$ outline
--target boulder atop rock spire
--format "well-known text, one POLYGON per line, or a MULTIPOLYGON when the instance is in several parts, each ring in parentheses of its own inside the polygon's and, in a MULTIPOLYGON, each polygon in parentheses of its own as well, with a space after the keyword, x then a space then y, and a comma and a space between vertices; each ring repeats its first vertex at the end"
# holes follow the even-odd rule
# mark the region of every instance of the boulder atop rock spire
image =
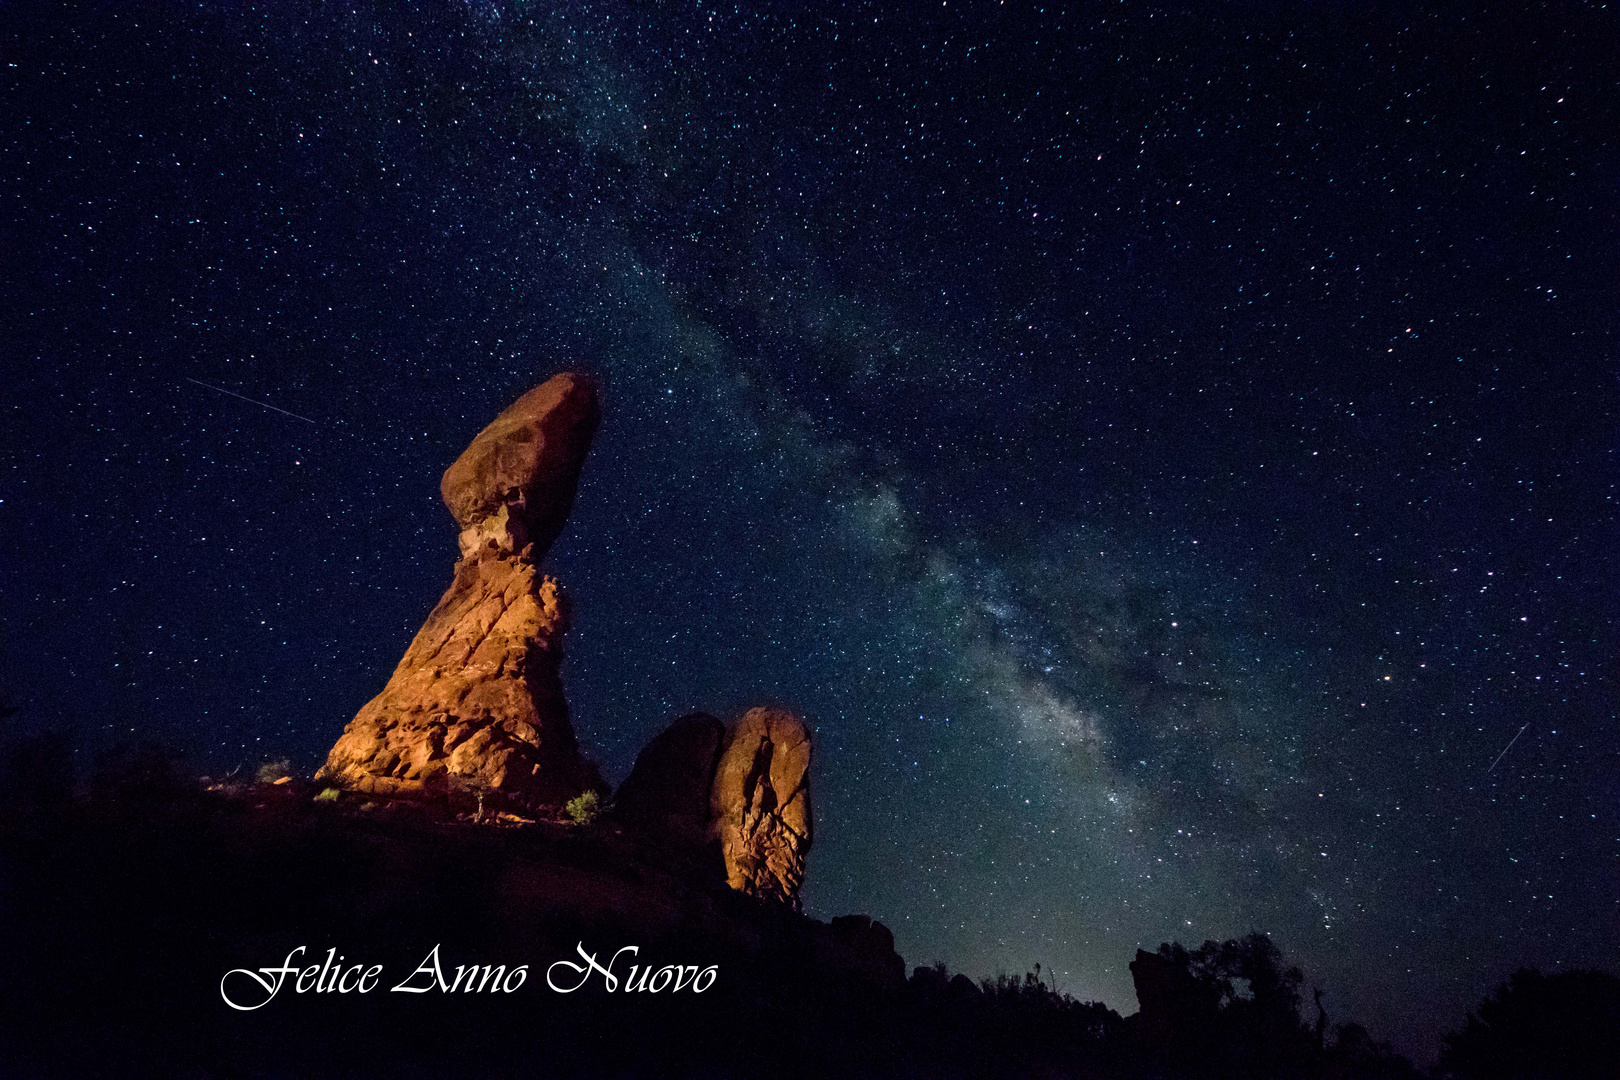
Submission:
POLYGON ((441 496, 463 532, 463 555, 468 553, 468 540, 490 539, 514 552, 534 544, 528 560, 538 563, 560 533, 572 507, 583 462, 601 417, 595 387, 590 379, 578 373, 562 373, 529 391, 496 417, 442 475, 441 496))

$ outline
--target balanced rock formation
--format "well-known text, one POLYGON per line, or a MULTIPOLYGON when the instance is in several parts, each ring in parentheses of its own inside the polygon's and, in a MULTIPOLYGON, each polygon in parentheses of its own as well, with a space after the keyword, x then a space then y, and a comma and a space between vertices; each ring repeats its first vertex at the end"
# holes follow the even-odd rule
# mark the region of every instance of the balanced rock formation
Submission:
POLYGON ((809 787, 811 739, 802 721, 786 711, 762 706, 751 710, 729 726, 704 713, 682 717, 647 745, 615 798, 615 819, 646 836, 679 861, 708 864, 737 891, 798 907, 806 857, 813 837, 809 787))
POLYGON ((526 808, 558 807, 587 790, 606 791, 594 766, 580 756, 558 677, 568 608, 554 580, 541 574, 537 565, 561 530, 572 505, 583 461, 600 417, 594 385, 582 375, 564 373, 527 392, 483 430, 444 474, 440 492, 462 531, 453 582, 411 644, 383 691, 361 709, 335 744, 317 778, 376 795, 434 795, 463 787, 526 808))

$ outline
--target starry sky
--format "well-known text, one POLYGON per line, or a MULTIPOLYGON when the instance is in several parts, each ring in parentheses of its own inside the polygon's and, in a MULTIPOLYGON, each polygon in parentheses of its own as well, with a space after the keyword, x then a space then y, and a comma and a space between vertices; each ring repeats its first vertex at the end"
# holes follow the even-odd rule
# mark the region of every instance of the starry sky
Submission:
POLYGON ((617 783, 645 742, 679 713, 784 701, 815 724, 817 834, 805 900, 812 915, 867 912, 892 927, 905 958, 982 975, 1043 965, 1065 992, 1135 1011, 1127 964, 1136 948, 1269 931, 1339 1020, 1355 1018, 1420 1057, 1515 965, 1616 967, 1620 911, 1614 578, 1620 23, 1611 6, 1555 2, 1488 18, 1458 5, 1301 3, 795 5, 446 3, 8 3, 0 8, 0 408, 0 661, 18 725, 69 729, 83 764, 119 740, 157 740, 208 772, 284 756, 309 771, 390 671, 449 579, 457 545, 438 477, 475 433, 518 394, 565 367, 599 378, 605 414, 570 525, 547 561, 576 604, 564 675, 580 741, 617 783))

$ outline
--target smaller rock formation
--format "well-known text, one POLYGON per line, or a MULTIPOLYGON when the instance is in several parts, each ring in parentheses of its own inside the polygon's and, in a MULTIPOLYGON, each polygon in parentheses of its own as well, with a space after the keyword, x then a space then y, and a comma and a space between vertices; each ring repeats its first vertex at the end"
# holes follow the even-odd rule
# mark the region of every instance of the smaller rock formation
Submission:
POLYGON ((615 800, 615 817, 689 861, 711 861, 732 888, 749 895, 779 901, 797 909, 812 832, 809 778, 811 739, 803 721, 783 710, 760 706, 728 726, 703 713, 682 717, 644 748, 615 800))
POLYGON ((681 717, 651 741, 639 754, 631 773, 618 790, 614 802, 616 816, 635 829, 690 848, 704 847, 711 839, 710 793, 727 731, 721 720, 702 712, 681 717))
POLYGON ((797 909, 805 871, 804 861, 813 838, 809 783, 811 756, 810 736, 802 721, 786 711, 767 707, 752 708, 729 729, 711 790, 711 827, 721 843, 729 886, 746 894, 783 901, 797 909))
POLYGON ((317 778, 378 795, 442 795, 458 788, 528 808, 556 808, 586 790, 606 791, 594 767, 580 756, 558 676, 568 611, 555 581, 536 566, 560 531, 571 508, 584 457, 599 421, 596 393, 588 378, 567 372, 524 394, 479 434, 443 476, 441 494, 462 530, 454 580, 419 632, 382 692, 361 709, 335 744, 317 778))

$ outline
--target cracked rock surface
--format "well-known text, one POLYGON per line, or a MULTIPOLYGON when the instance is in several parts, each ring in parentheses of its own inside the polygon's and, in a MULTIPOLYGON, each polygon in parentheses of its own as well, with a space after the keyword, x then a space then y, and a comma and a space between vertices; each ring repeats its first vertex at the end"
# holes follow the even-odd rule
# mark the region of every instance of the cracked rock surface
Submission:
POLYGON ((798 906, 812 832, 809 780, 812 741, 802 720, 784 710, 757 706, 728 728, 711 789, 711 828, 720 841, 729 886, 741 892, 798 906))
POLYGON ((417 634, 383 691, 361 709, 335 744, 317 778, 376 795, 444 795, 455 789, 494 795, 504 802, 533 809, 558 807, 586 790, 606 791, 595 767, 580 756, 559 678, 568 609, 554 579, 541 574, 537 564, 560 531, 571 508, 583 460, 599 420, 595 388, 585 377, 567 372, 531 390, 493 421, 446 472, 440 490, 463 532, 453 582, 417 634))
POLYGON ((728 725, 708 714, 696 713, 680 718, 645 747, 615 798, 614 818, 651 841, 660 851, 725 880, 733 890, 798 907, 812 835, 810 792, 811 737, 803 721, 783 709, 758 706, 728 725))

